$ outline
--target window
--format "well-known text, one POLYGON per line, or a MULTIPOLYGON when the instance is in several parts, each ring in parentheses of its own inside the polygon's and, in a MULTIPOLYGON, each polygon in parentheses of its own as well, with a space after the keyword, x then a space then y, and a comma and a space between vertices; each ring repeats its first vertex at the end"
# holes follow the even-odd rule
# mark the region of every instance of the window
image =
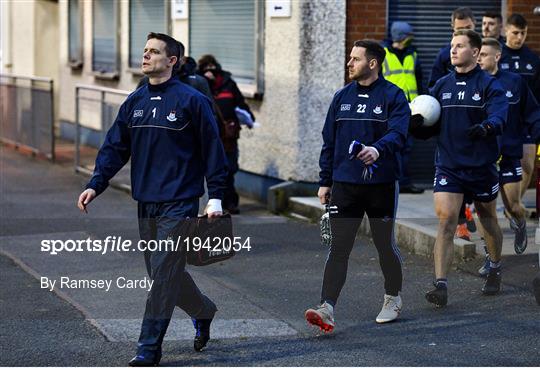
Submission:
POLYGON ((118 3, 114 0, 93 0, 93 44, 92 59, 93 71, 103 75, 107 75, 113 77, 117 76, 118 72, 118 39, 117 35, 118 21, 118 3))
POLYGON ((68 21, 69 25, 68 36, 69 51, 68 52, 69 64, 74 68, 80 68, 83 62, 82 45, 82 35, 81 26, 82 22, 81 11, 79 0, 69 0, 68 5, 68 21))
POLYGON ((139 69, 141 65, 142 51, 146 42, 146 37, 149 32, 167 33, 168 27, 166 6, 164 0, 131 0, 129 4, 129 68, 139 69))
POLYGON ((262 90, 262 77, 259 71, 259 65, 262 61, 261 53, 263 49, 260 45, 262 38, 262 12, 264 8, 264 2, 256 0, 198 0, 189 2, 190 13, 189 18, 189 51, 190 55, 196 59, 205 54, 213 54, 225 70, 230 71, 244 93, 247 87, 253 92, 244 94, 251 97, 262 90))

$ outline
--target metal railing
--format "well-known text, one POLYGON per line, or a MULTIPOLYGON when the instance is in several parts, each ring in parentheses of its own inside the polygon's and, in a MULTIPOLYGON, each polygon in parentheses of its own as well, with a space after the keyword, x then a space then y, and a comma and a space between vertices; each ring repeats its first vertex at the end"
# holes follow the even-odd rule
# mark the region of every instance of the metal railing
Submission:
POLYGON ((52 79, 32 76, 25 76, 9 74, 0 74, 0 140, 5 143, 11 144, 18 147, 29 149, 32 153, 43 155, 53 161, 55 157, 54 108, 54 87, 52 79))
MULTIPOLYGON (((90 175, 93 171, 97 149, 103 144, 107 132, 114 122, 120 106, 124 101, 130 92, 128 91, 95 86, 78 84, 75 89, 75 122, 76 126, 75 139, 75 154, 74 163, 75 171, 90 175)), ((129 165, 126 165, 116 176, 116 184, 129 189, 129 165)))

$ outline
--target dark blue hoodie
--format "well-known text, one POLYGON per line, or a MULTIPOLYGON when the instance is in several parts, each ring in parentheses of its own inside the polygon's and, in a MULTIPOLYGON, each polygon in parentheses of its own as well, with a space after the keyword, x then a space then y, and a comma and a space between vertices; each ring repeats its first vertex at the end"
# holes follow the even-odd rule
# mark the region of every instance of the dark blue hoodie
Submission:
POLYGON ((535 90, 538 83, 538 78, 540 78, 540 57, 524 45, 519 50, 512 49, 505 45, 503 45, 501 57, 499 61, 499 69, 503 71, 507 71, 520 74, 525 80, 538 101, 540 101, 540 90, 535 90))
POLYGON ((206 177, 210 198, 222 199, 226 176, 226 160, 215 119, 208 99, 196 90, 182 83, 176 77, 158 85, 146 84, 130 94, 121 106, 117 117, 98 153, 94 173, 87 187, 96 190, 98 195, 105 190, 111 178, 131 159, 131 171, 132 193, 134 199, 143 202, 163 202, 176 201, 201 196, 204 192, 204 177, 206 177))

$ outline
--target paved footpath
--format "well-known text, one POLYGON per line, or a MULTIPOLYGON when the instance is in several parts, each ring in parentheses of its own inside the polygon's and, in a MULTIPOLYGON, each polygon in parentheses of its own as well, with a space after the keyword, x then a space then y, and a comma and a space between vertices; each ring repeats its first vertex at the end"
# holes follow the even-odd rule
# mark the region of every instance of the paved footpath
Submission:
MULTIPOLYGON (((192 349, 192 329, 186 316, 178 310, 164 345, 163 365, 230 366, 417 366, 540 365, 540 310, 530 292, 530 281, 538 270, 536 254, 505 257, 504 291, 497 297, 483 297, 480 292, 483 281, 473 273, 481 260, 471 261, 450 275, 450 306, 441 310, 433 309, 422 297, 432 281, 432 263, 428 258, 404 253, 404 310, 400 322, 379 326, 373 321, 382 303, 382 281, 375 249, 366 239, 359 239, 351 256, 348 278, 336 311, 337 326, 334 334, 322 335, 304 323, 303 310, 317 303, 327 250, 320 245, 317 226, 303 221, 270 215, 260 204, 243 199, 242 214, 234 219, 237 235, 251 239, 251 248, 225 263, 189 270, 200 286, 220 307, 212 331, 214 337, 205 353, 195 353, 192 349)), ((73 174, 72 168, 34 159, 1 147, 0 206, 0 332, 1 344, 0 365, 123 366, 133 356, 146 294, 143 289, 128 289, 112 286, 109 291, 56 288, 53 292, 41 287, 40 278, 111 279, 125 278, 143 280, 146 274, 140 252, 115 252, 103 255, 87 252, 48 254, 39 249, 43 239, 102 239, 109 235, 121 236, 125 239, 137 239, 136 203, 124 192, 109 189, 92 204, 88 215, 81 214, 75 206, 75 201, 87 178, 73 174)))

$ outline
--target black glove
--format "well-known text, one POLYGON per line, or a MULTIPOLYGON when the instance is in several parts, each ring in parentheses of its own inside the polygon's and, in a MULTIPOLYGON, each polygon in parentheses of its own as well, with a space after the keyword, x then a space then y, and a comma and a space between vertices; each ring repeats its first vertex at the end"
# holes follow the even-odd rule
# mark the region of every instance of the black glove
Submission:
POLYGON ((420 114, 415 114, 410 117, 409 126, 409 130, 413 129, 412 130, 420 128, 424 123, 424 119, 422 115, 420 114))
POLYGON ((494 131, 493 125, 487 122, 485 122, 481 124, 476 124, 467 129, 467 136, 472 139, 484 138, 485 137, 493 135, 494 131))

